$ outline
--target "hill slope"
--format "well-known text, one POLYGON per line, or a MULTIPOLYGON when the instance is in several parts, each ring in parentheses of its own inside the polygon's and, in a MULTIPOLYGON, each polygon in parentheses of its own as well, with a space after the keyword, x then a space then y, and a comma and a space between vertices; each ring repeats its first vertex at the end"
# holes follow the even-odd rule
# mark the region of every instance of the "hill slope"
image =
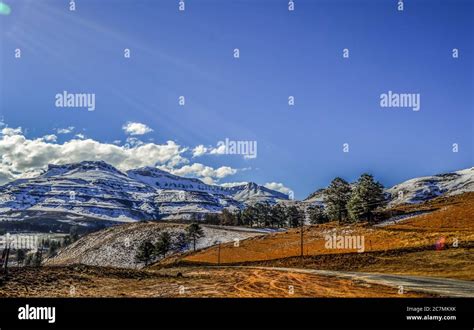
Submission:
MULTIPOLYGON (((160 232, 165 231, 171 234, 174 242, 179 234, 184 234, 186 225, 182 224, 174 224, 159 222, 139 222, 135 223, 114 226, 89 234, 63 249, 59 251, 58 255, 53 258, 48 260, 46 264, 53 265, 84 264, 94 266, 105 266, 125 268, 141 268, 144 264, 135 262, 135 256, 138 248, 141 243, 147 240, 154 242, 156 241, 160 232)), ((205 236, 197 241, 196 248, 200 249, 214 245, 218 241, 225 243, 257 236, 262 235, 262 232, 245 230, 240 230, 237 228, 219 228, 211 226, 202 226, 205 236)), ((180 250, 173 250, 169 252, 184 252, 193 248, 189 246, 180 250)))

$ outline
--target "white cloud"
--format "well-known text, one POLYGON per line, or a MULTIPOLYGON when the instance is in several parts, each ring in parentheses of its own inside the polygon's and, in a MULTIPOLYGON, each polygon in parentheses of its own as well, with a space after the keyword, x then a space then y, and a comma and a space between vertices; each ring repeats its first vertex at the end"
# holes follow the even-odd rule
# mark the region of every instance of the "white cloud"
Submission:
POLYGON ((122 128, 126 134, 133 135, 143 135, 149 133, 153 131, 154 130, 144 124, 136 122, 129 122, 122 126, 122 128))
POLYGON ((75 134, 75 137, 79 139, 85 139, 85 135, 81 133, 77 133, 79 134, 75 134))
POLYGON ((233 174, 237 173, 237 169, 234 169, 228 166, 223 166, 216 169, 209 166, 204 165, 200 163, 194 163, 190 165, 185 165, 179 168, 162 168, 165 170, 169 171, 173 174, 180 176, 190 176, 197 177, 203 180, 205 183, 212 184, 216 181, 233 174))
POLYGON ((203 145, 200 145, 196 146, 193 150, 193 157, 199 157, 207 154, 208 155, 221 155, 226 153, 226 148, 225 144, 221 144, 216 147, 210 146, 207 147, 203 145))
POLYGON ((10 136, 18 134, 22 134, 22 129, 21 127, 15 128, 10 128, 6 127, 2 129, 1 132, 3 135, 10 136))
POLYGON ((226 153, 226 148, 225 144, 220 144, 219 146, 215 148, 211 148, 209 153, 212 154, 214 154, 221 155, 226 153))
POLYGON ((192 150, 193 152, 193 157, 199 157, 206 154, 206 153, 208 149, 203 145, 198 145, 192 150))
POLYGON ((73 139, 62 144, 46 141, 42 138, 34 139, 29 139, 22 135, 19 130, 3 129, 0 139, 0 182, 30 176, 37 173, 49 164, 63 164, 91 160, 102 160, 113 165, 122 170, 126 170, 143 166, 153 166, 157 164, 167 165, 172 167, 189 161, 181 155, 186 149, 169 140, 166 144, 158 144, 150 143, 128 148, 111 144, 103 143, 90 139, 73 139))
POLYGON ((202 182, 203 181, 206 184, 210 185, 214 185, 216 183, 214 179, 209 177, 203 177, 205 178, 200 178, 202 182))
POLYGON ((70 126, 66 128, 64 128, 56 129, 57 134, 68 134, 72 132, 75 128, 74 126, 70 126))
POLYGON ((57 136, 53 134, 49 134, 51 135, 46 135, 41 138, 43 140, 49 142, 56 142, 57 140, 57 136))
POLYGON ((290 193, 291 189, 285 186, 281 183, 273 182, 268 183, 264 184, 264 187, 277 191, 283 193, 287 195, 290 193))
POLYGON ((144 142, 134 137, 128 137, 126 140, 126 144, 124 146, 128 148, 131 148, 139 146, 144 144, 144 142))
POLYGON ((121 146, 109 143, 103 143, 90 139, 72 139, 63 143, 57 143, 54 135, 34 139, 30 139, 24 136, 21 129, 2 128, 0 138, 0 185, 14 179, 30 177, 38 174, 50 164, 64 164, 78 162, 86 160, 103 160, 123 171, 144 166, 157 166, 177 175, 197 177, 208 183, 214 183, 227 176, 235 174, 237 170, 227 166, 215 168, 198 163, 189 164, 189 160, 182 155, 187 152, 188 148, 179 145, 173 141, 168 141, 164 144, 148 143, 129 144, 121 146))
POLYGON ((238 171, 228 166, 222 166, 215 170, 216 176, 216 177, 220 179, 236 173, 238 171))

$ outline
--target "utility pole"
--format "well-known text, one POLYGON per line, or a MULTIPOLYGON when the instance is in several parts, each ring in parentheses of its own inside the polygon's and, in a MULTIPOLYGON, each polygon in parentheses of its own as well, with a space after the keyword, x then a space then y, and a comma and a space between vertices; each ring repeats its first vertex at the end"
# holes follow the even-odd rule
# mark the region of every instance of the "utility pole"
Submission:
POLYGON ((221 242, 217 240, 213 242, 215 243, 213 244, 217 244, 218 248, 217 261, 217 265, 220 265, 221 253, 221 242))
POLYGON ((300 251, 301 261, 303 261, 304 252, 303 247, 303 236, 304 222, 304 218, 301 219, 300 234, 300 251))
POLYGON ((0 261, 0 274, 4 275, 4 267, 6 256, 6 251, 7 253, 6 247, 5 247, 2 252, 2 255, 0 261))
POLYGON ((10 250, 10 244, 9 244, 6 251, 5 266, 5 278, 9 277, 8 276, 8 265, 10 250))

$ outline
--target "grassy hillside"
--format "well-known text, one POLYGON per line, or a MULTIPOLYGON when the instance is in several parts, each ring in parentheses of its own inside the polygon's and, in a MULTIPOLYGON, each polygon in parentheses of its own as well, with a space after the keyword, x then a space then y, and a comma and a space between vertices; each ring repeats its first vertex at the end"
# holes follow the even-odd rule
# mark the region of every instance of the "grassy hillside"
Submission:
MULTIPOLYGON (((474 279, 474 263, 472 250, 474 242, 474 192, 456 196, 439 198, 422 204, 400 206, 392 211, 396 214, 404 213, 427 212, 391 225, 376 227, 365 224, 339 225, 333 223, 304 227, 304 259, 300 259, 300 229, 293 229, 286 232, 251 238, 240 242, 239 247, 232 244, 223 244, 220 249, 220 264, 259 264, 283 266, 306 267, 325 269, 386 272, 435 276, 442 276, 465 279, 474 279), (362 235, 366 243, 364 253, 346 249, 326 249, 325 244, 325 235, 362 235)), ((219 251, 216 246, 194 253, 189 253, 172 261, 184 264, 217 264, 219 251)))

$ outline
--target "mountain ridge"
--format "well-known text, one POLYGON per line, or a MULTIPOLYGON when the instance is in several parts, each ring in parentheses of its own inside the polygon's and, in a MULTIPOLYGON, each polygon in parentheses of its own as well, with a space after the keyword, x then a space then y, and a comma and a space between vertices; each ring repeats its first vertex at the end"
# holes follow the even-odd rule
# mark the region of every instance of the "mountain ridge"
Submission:
MULTIPOLYGON (((284 194, 251 182, 230 186, 209 185, 198 179, 182 177, 154 167, 142 167, 124 172, 103 161, 84 161, 82 162, 59 165, 51 164, 44 172, 33 178, 15 180, 0 187, 0 220, 54 219, 67 223, 107 220, 114 222, 130 222, 143 220, 176 219, 199 219, 208 213, 218 213, 225 209, 233 211, 243 209, 249 205, 265 202, 272 204, 293 202, 284 194)), ((419 203, 439 196, 474 191, 474 167, 453 172, 410 179, 385 190, 391 206, 406 203, 419 203)), ((325 188, 320 188, 303 200, 296 203, 324 205, 325 188)))
POLYGON ((51 164, 44 172, 33 178, 15 180, 0 187, 0 220, 19 220, 27 213, 37 212, 50 213, 66 212, 76 215, 83 215, 93 218, 124 222, 143 220, 202 217, 204 214, 221 212, 225 208, 236 210, 242 209, 249 204, 262 201, 275 203, 282 199, 289 199, 285 194, 252 183, 231 187, 204 184, 200 179, 181 177, 153 167, 144 167, 123 172, 103 161, 84 161, 76 163, 57 165, 51 164))

